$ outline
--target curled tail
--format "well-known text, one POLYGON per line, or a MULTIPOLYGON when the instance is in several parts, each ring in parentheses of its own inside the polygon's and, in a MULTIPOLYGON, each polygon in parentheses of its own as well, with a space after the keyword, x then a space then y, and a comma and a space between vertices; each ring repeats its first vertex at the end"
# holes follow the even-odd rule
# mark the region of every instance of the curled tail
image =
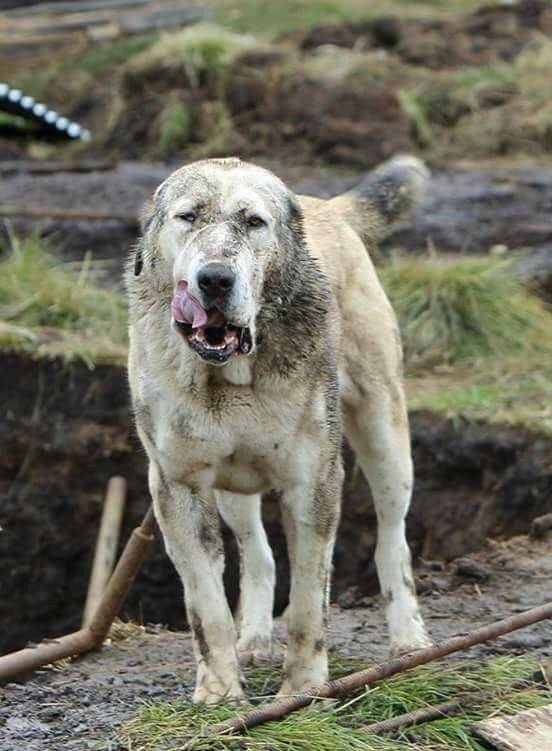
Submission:
POLYGON ((424 194, 430 175, 429 171, 422 160, 410 155, 399 155, 383 163, 373 170, 367 173, 360 183, 349 191, 328 201, 328 205, 341 212, 346 220, 360 236, 365 243, 370 244, 384 236, 424 194))

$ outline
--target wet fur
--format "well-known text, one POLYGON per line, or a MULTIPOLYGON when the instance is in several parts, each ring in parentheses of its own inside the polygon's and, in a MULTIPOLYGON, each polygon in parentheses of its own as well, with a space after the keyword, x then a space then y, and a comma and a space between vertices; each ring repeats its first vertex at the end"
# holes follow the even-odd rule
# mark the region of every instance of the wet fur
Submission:
POLYGON ((279 491, 292 571, 288 645, 282 694, 299 691, 327 680, 326 630, 332 550, 338 523, 342 480, 341 436, 346 431, 372 487, 381 532, 376 559, 387 606, 392 649, 398 651, 428 643, 417 606, 403 526, 412 484, 407 418, 401 381, 401 352, 396 322, 359 235, 369 245, 414 201, 423 181, 424 167, 416 160, 405 158, 388 163, 366 177, 357 189, 330 201, 295 196, 269 172, 234 159, 199 162, 176 172, 158 189, 143 215, 143 233, 127 270, 130 330, 129 378, 138 431, 150 461, 150 486, 156 515, 169 553, 183 581, 198 663, 195 702, 241 701, 243 694, 238 652, 256 653, 270 647, 274 566, 260 517, 260 493, 270 489, 279 491), (193 260, 181 256, 186 251, 225 259, 248 273, 237 310, 254 310, 254 351, 219 368, 202 362, 171 326, 170 302, 182 262, 193 270, 193 260), (219 513, 236 534, 242 557, 242 601, 236 624, 230 615, 222 586, 223 555, 220 542, 219 513), (223 206, 244 187, 270 213, 270 229, 260 239, 249 238, 238 215, 225 216, 223 206), (172 215, 179 200, 196 195, 203 203, 202 225, 177 243, 172 215))

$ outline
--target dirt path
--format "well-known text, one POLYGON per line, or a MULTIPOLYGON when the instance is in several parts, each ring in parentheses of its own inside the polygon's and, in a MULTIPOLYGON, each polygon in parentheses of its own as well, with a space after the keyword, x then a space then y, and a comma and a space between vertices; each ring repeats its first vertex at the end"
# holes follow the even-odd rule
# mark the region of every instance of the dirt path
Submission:
MULTIPOLYGON (((134 714, 143 700, 163 701, 190 695, 193 678, 192 644, 188 634, 151 629, 105 647, 100 652, 85 657, 62 669, 44 671, 25 683, 9 683, 0 689, 0 751, 86 751, 118 751, 122 748, 115 739, 117 728, 134 714)), ((433 636, 437 640, 550 600, 550 582, 552 578, 552 539, 537 544, 519 536, 505 543, 492 543, 486 551, 452 563, 443 571, 438 564, 428 564, 418 571, 422 608, 433 636)), ((362 607, 332 608, 330 645, 342 655, 364 657, 368 661, 385 659, 387 649, 385 631, 379 597, 363 599, 362 607)), ((483 657, 493 654, 523 654, 538 658, 552 655, 552 623, 546 622, 502 638, 496 643, 472 649, 469 657, 483 657)), ((277 639, 282 641, 285 630, 283 622, 277 624, 277 639)))

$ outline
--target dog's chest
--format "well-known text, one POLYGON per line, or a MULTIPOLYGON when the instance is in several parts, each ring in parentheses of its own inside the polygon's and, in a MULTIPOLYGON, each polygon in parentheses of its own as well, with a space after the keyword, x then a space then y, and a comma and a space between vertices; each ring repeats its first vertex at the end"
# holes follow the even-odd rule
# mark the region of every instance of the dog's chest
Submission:
POLYGON ((177 401, 162 399, 152 404, 154 443, 164 469, 173 479, 186 484, 204 485, 231 492, 250 494, 261 492, 274 488, 279 489, 298 481, 305 471, 308 437, 299 428, 302 405, 275 397, 266 396, 259 398, 246 389, 236 389, 204 397, 185 396, 177 401))

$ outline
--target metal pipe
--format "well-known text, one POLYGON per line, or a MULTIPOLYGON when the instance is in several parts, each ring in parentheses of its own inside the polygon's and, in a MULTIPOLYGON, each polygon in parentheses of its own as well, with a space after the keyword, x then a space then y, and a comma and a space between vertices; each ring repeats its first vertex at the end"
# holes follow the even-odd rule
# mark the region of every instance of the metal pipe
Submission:
POLYGON ((49 664, 57 660, 82 654, 96 648, 102 644, 108 633, 109 629, 125 598, 151 545, 156 526, 152 508, 150 507, 139 527, 135 528, 108 583, 89 625, 77 631, 56 639, 46 640, 32 647, 26 648, 0 657, 0 681, 4 680, 49 664))
POLYGON ((242 731, 282 717, 292 712, 307 706, 316 698, 333 698, 350 692, 401 672, 429 662, 513 631, 552 617, 552 601, 543 605, 463 634, 449 638, 438 644, 412 652, 392 660, 325 683, 321 686, 291 697, 282 699, 210 727, 209 732, 217 734, 224 734, 242 731))

